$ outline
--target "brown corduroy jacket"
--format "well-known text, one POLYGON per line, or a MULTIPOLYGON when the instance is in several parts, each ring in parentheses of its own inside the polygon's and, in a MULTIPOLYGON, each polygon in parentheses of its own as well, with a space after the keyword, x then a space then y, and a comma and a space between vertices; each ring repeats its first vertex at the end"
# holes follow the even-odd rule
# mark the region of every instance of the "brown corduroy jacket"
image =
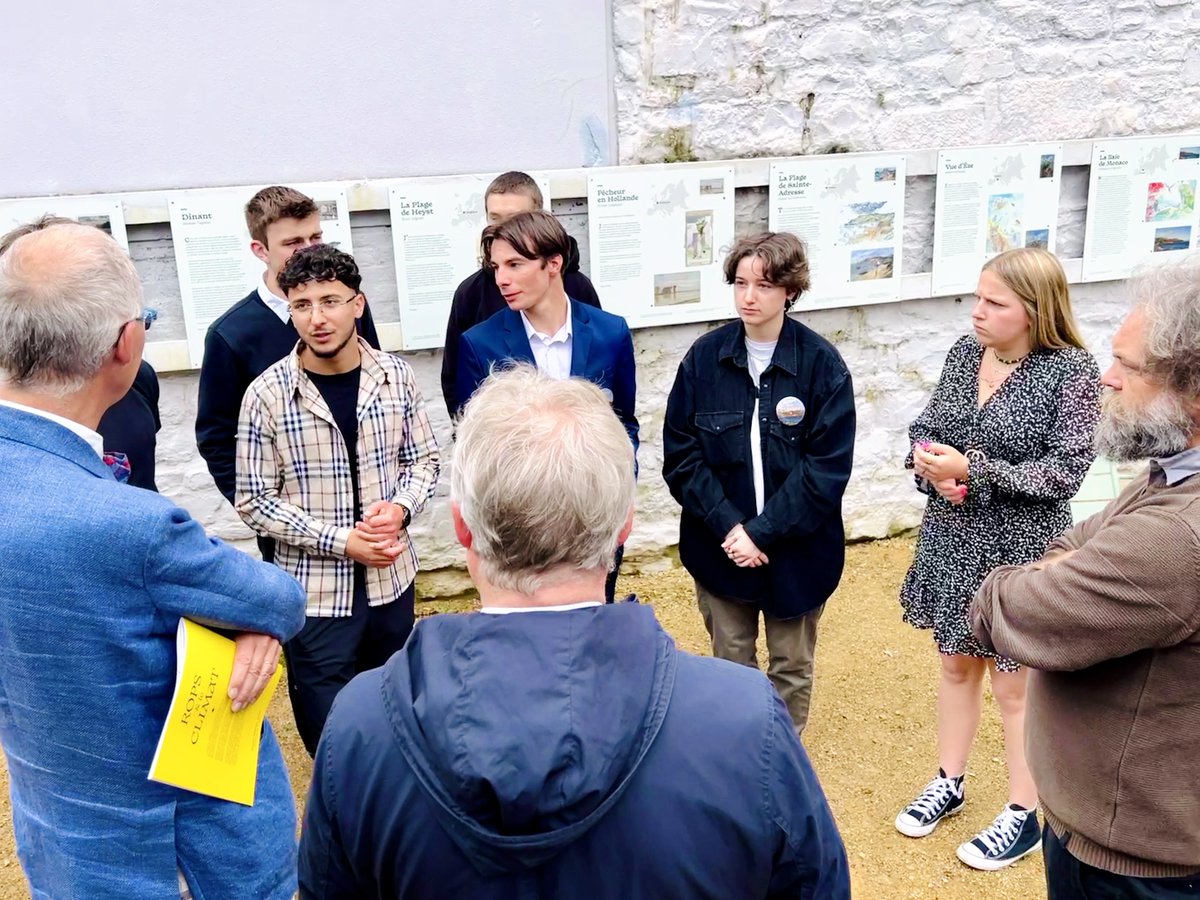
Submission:
POLYGON ((1028 762, 1037 785, 1045 818, 1076 858, 1092 866, 1133 877, 1169 877, 1200 873, 1200 475, 1169 485, 1159 478, 1139 478, 1103 511, 1076 526, 1052 544, 1041 561, 1027 567, 999 567, 984 581, 971 606, 972 628, 987 647, 1030 667, 1026 723, 1028 762))

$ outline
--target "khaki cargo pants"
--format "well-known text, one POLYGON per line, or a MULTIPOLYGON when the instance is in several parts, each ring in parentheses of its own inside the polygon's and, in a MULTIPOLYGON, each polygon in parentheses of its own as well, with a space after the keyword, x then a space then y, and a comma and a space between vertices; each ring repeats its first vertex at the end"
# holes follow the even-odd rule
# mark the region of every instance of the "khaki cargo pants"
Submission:
MULTIPOLYGON (((769 658, 767 676, 787 707, 797 734, 801 735, 807 722, 813 683, 814 657, 818 621, 824 609, 823 605, 798 618, 782 620, 763 614, 769 658)), ((757 669, 755 644, 758 636, 760 611, 756 605, 739 602, 713 594, 696 582, 697 603, 712 642, 713 656, 757 669)))

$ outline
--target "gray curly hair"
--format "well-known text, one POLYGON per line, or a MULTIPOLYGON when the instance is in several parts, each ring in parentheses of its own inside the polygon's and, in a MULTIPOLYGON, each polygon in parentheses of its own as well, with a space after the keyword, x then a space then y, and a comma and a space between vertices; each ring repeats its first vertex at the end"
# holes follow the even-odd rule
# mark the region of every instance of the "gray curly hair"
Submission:
POLYGON ((1145 333, 1145 371, 1174 393, 1190 399, 1200 396, 1200 253, 1189 253, 1168 261, 1147 264, 1139 268, 1130 279, 1129 287, 1136 309, 1143 313, 1145 333))

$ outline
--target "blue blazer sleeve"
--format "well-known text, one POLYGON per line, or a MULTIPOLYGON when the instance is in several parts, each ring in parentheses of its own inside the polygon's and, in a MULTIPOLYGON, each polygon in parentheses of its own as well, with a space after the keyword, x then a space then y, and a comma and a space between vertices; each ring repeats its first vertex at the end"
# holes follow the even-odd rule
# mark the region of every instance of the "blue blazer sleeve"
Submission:
POLYGON ((635 414, 636 402, 636 371, 633 342, 629 327, 622 322, 622 333, 614 369, 613 392, 613 408, 628 433, 636 455, 639 447, 639 424, 635 414))
POLYGON ((456 415, 461 414, 463 407, 488 374, 486 358, 480 352, 470 334, 466 333, 459 338, 457 370, 454 386, 455 391, 454 406, 456 415))
POLYGON ((163 612, 220 628, 269 634, 283 642, 299 632, 305 621, 306 595, 298 582, 276 566, 261 562, 230 546, 207 536, 202 527, 183 510, 165 502, 144 562, 144 582, 154 604, 163 612))

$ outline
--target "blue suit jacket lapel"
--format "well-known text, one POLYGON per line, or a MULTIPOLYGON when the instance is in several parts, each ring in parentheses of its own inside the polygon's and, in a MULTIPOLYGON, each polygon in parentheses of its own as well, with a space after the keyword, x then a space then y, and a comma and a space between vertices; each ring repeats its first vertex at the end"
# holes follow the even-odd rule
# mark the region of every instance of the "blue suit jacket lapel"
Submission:
POLYGON ((535 364, 535 362, 520 314, 516 311, 506 310, 503 315, 504 335, 504 358, 535 364))
POLYGON ((572 332, 571 336, 572 346, 570 374, 574 377, 587 377, 590 346, 592 339, 592 329, 590 325, 590 319, 584 304, 570 300, 572 324, 572 332))

